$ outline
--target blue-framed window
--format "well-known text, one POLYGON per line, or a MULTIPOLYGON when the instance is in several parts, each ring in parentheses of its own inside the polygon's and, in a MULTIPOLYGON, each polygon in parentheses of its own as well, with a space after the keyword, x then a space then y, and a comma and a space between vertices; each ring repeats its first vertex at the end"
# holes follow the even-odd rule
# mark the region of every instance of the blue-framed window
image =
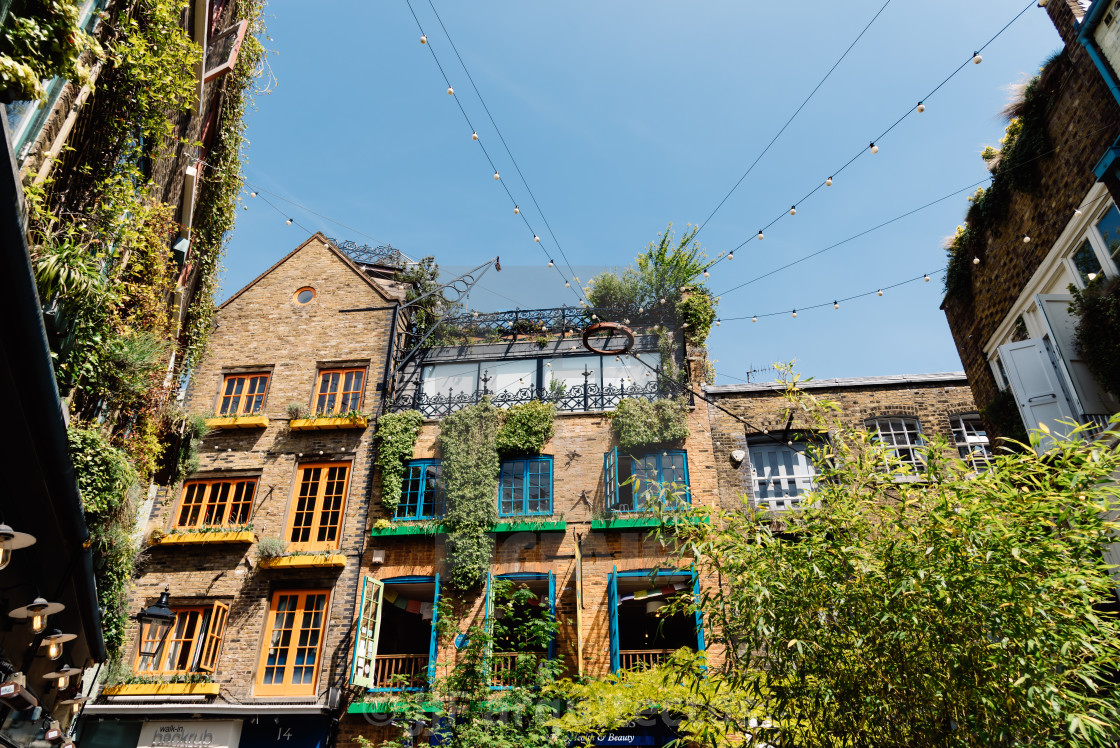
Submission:
POLYGON ((669 570, 619 570, 616 565, 608 576, 608 624, 610 671, 614 673, 621 671, 655 666, 665 661, 673 651, 683 646, 702 651, 706 650, 703 613, 697 606, 690 622, 687 615, 678 614, 664 619, 650 613, 649 601, 660 601, 680 590, 691 588, 694 601, 701 601, 699 578, 695 571, 669 570))
POLYGON ((546 516, 552 514, 553 460, 551 455, 504 460, 501 464, 499 478, 499 516, 505 517, 518 516, 546 516))
POLYGON ((414 460, 406 463, 400 503, 397 506, 394 518, 400 520, 440 519, 444 516, 445 506, 445 491, 441 465, 438 460, 414 460))
POLYGON ((647 511, 659 502, 682 508, 690 502, 690 493, 686 450, 652 450, 631 455, 620 453, 617 447, 605 455, 604 461, 606 510, 616 512, 634 512, 647 511))

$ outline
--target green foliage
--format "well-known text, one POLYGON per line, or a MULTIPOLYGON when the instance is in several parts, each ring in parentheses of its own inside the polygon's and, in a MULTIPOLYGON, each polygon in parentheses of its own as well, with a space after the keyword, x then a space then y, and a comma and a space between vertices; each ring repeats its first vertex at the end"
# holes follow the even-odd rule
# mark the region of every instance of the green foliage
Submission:
POLYGON ((1013 393, 1009 389, 1000 391, 979 411, 984 419, 995 431, 996 435, 1003 438, 1002 447, 1015 449, 1018 445, 1027 443, 1029 438, 1013 393))
POLYGON ((69 446, 90 533, 99 602, 102 609, 102 626, 107 648, 111 655, 118 652, 125 639, 129 624, 128 597, 134 570, 137 548, 131 536, 135 518, 135 506, 129 493, 138 478, 124 451, 112 446, 98 428, 73 423, 68 431, 69 446))
POLYGON ((183 415, 178 419, 172 419, 172 429, 178 431, 177 435, 172 441, 174 445, 174 460, 168 480, 169 484, 173 485, 198 471, 200 462, 199 453, 199 447, 202 440, 210 430, 206 423, 207 418, 198 414, 183 415))
POLYGON ((17 100, 44 100, 46 93, 41 82, 58 76, 84 83, 88 82, 90 70, 83 64, 82 57, 88 52, 95 56, 103 54, 99 44, 79 27, 81 3, 76 0, 14 0, 9 8, 7 17, 2 19, 4 32, 0 37, 0 100, 6 103, 17 100))
POLYGON ((1079 350, 1088 368, 1103 388, 1114 395, 1120 397, 1120 279, 1099 276, 1082 291, 1071 284, 1069 288, 1073 298, 1069 310, 1079 317, 1076 329, 1076 339, 1079 350))
POLYGON ((287 551, 287 544, 282 538, 273 536, 267 536, 259 539, 256 548, 256 555, 258 559, 268 559, 281 557, 285 555, 287 551))
POLYGON ((482 582, 490 563, 494 542, 488 530, 496 520, 494 489, 500 465, 496 442, 499 425, 498 411, 486 397, 476 405, 456 411, 442 420, 439 438, 442 470, 446 493, 447 561, 450 587, 458 592, 477 588, 482 582))
POLYGON ((496 447, 500 455, 515 454, 539 454, 545 444, 553 435, 556 410, 555 404, 535 400, 514 405, 501 413, 501 424, 496 436, 496 447))
POLYGON ((1059 84, 1059 68, 1064 62, 1060 54, 1048 60, 1040 73, 1024 86, 1020 97, 1004 111, 1010 119, 998 149, 988 146, 980 153, 992 174, 992 183, 986 188, 980 188, 969 198, 971 203, 964 226, 960 226, 947 247, 948 263, 945 285, 946 296, 967 301, 972 297, 971 277, 974 257, 982 258, 987 244, 986 235, 1005 217, 1014 192, 1033 193, 1039 185, 1041 162, 1051 150, 1046 128, 1046 118, 1059 84))
MULTIPOLYGON (((1120 499, 1114 476, 1120 468, 1120 418, 1106 440, 1060 439, 1045 454, 1000 452, 986 472, 977 475, 943 442, 931 444, 922 481, 896 483, 882 469, 886 449, 869 434, 834 423, 826 405, 791 386, 786 393, 790 407, 802 412, 815 431, 831 436, 809 450, 822 476, 801 510, 786 514, 781 532, 747 503, 738 511, 694 511, 712 521, 679 523, 664 538, 680 565, 694 563, 704 583, 699 600, 670 603, 679 612, 703 609, 708 646, 727 653, 725 662, 699 676, 684 663, 672 663, 662 682, 687 685, 684 704, 674 703, 674 711, 687 714, 684 732, 726 744, 727 730, 775 745, 809 748, 864 745, 1055 746, 1113 745, 1120 733, 1120 708, 1111 685, 1120 656, 1120 620, 1098 607, 1115 599, 1115 583, 1100 553, 1119 526, 1105 512, 1120 499), (769 722, 752 729, 747 717, 763 714, 769 722)), ((629 689, 608 682, 583 709, 602 712, 611 698, 632 702, 629 689)))
POLYGON ((675 307, 681 295, 681 289, 687 287, 701 289, 700 279, 703 272, 712 265, 698 243, 692 240, 699 228, 691 228, 677 242, 670 223, 657 241, 649 243, 645 252, 635 258, 635 265, 625 269, 621 274, 609 271, 602 273, 590 281, 585 291, 592 307, 617 310, 625 316, 639 318, 647 313, 660 318, 669 316, 667 312, 675 307))
POLYGON ((684 328, 684 334, 689 341, 699 346, 703 346, 710 331, 712 325, 716 318, 716 307, 719 301, 714 299, 706 288, 699 288, 677 304, 677 311, 684 328))
MULTIPOLYGON (((417 335, 421 337, 433 327, 441 316, 459 314, 462 310, 448 301, 437 289, 442 285, 439 279, 439 267, 433 257, 426 257, 396 273, 393 279, 407 285, 406 302, 412 302, 428 294, 425 298, 412 308, 411 324, 417 335)), ((462 336, 453 331, 438 328, 425 345, 437 345, 450 343, 462 336)))
POLYGON ((622 399, 612 417, 614 430, 619 442, 620 449, 627 450, 680 442, 688 437, 689 431, 687 423, 689 408, 686 398, 679 398, 650 401, 643 399, 622 399))
POLYGON ((411 459, 423 420, 419 411, 411 410, 397 413, 382 414, 378 422, 377 435, 379 442, 375 461, 380 473, 382 486, 381 501, 386 510, 391 513, 395 511, 400 500, 403 483, 405 461, 411 459))
MULTIPOLYGON (((501 580, 493 580, 494 615, 490 617, 491 631, 476 625, 467 630, 468 643, 457 652, 455 664, 446 676, 437 679, 430 693, 394 695, 394 716, 401 733, 386 745, 404 747, 414 745, 413 726, 432 720, 431 727, 446 748, 476 748, 483 746, 502 748, 551 748, 563 744, 562 735, 550 723, 557 716, 552 702, 548 701, 561 668, 560 662, 541 656, 556 633, 557 625, 548 614, 547 603, 535 603, 535 595, 526 588, 501 580), (494 652, 518 653, 511 670, 503 676, 504 690, 493 691, 494 652), (439 703, 435 714, 424 704, 439 703)), ((440 608, 439 619, 448 623, 441 634, 452 636, 460 630, 461 623, 451 615, 451 605, 440 608)), ((358 745, 371 746, 372 742, 360 737, 358 745)))

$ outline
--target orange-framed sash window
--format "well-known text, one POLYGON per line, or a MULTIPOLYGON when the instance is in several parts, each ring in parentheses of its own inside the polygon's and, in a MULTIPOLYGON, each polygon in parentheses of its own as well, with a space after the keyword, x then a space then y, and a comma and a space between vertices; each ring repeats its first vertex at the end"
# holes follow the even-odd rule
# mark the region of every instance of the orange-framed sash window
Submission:
POLYGON ((229 480, 189 481, 185 483, 179 512, 176 521, 176 527, 184 528, 245 525, 249 521, 256 484, 256 478, 229 480))
POLYGON ((266 622, 265 636, 259 660, 255 691, 256 695, 315 695, 325 627, 328 590, 300 590, 295 591, 278 591, 273 594, 266 622))
POLYGON ((332 550, 338 548, 341 531, 341 525, 349 478, 350 463, 322 463, 302 465, 299 470, 293 503, 288 540, 291 550, 332 550))
POLYGON ((244 375, 227 375, 223 383, 219 407, 219 416, 232 416, 261 414, 270 376, 266 373, 244 375))
POLYGON ((320 371, 315 404, 315 414, 320 415, 341 414, 361 409, 365 373, 365 369, 334 369, 320 371))
POLYGON ((155 628, 149 625, 142 625, 135 663, 135 673, 145 675, 175 675, 201 671, 214 672, 222 641, 229 608, 225 603, 216 602, 207 607, 174 607, 175 620, 161 642, 157 640, 155 628))

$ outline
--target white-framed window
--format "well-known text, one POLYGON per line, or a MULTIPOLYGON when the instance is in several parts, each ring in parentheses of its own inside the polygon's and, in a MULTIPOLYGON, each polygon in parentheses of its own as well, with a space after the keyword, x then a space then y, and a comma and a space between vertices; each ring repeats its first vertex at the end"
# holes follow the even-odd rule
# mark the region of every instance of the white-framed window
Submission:
POLYGON ((970 465, 978 472, 986 470, 989 466, 992 453, 988 436, 980 417, 976 414, 965 414, 951 417, 950 420, 956 448, 961 459, 970 465))
POLYGON ((752 478, 753 495, 757 506, 767 505, 771 511, 789 510, 800 506, 802 496, 814 488, 817 471, 807 453, 807 444, 801 443, 785 444, 774 439, 763 438, 749 444, 748 448, 752 478))
POLYGON ((909 466, 916 473, 924 472, 924 462, 922 451, 926 445, 922 434, 919 419, 911 417, 880 417, 869 420, 866 425, 903 465, 909 466))

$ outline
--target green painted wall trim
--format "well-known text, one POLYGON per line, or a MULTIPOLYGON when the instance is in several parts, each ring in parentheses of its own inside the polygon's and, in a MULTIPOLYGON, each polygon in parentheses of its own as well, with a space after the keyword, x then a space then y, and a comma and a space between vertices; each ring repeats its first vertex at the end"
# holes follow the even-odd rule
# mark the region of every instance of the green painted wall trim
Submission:
POLYGON ((525 521, 501 522, 496 523, 491 529, 492 532, 499 533, 526 532, 562 532, 566 530, 567 521, 537 521, 527 520, 525 521))
MULTIPOLYGON (((620 516, 593 520, 591 527, 592 531, 606 531, 619 529, 652 528, 658 527, 663 524, 658 518, 645 516, 628 517, 620 516)), ((691 522, 708 522, 708 517, 700 518, 686 518, 680 521, 691 522)), ((663 523, 670 526, 678 522, 671 521, 663 523)))
POLYGON ((424 523, 422 524, 405 524, 383 528, 374 527, 371 531, 371 537, 403 536, 414 535, 430 535, 445 534, 446 530, 443 524, 436 524, 424 523))
MULTIPOLYGON (((381 701, 374 702, 356 702, 349 704, 347 712, 351 714, 388 713, 392 712, 394 708, 406 706, 405 702, 381 701)), ((440 704, 433 702, 426 702, 422 705, 426 712, 434 712, 440 708, 440 704)))

